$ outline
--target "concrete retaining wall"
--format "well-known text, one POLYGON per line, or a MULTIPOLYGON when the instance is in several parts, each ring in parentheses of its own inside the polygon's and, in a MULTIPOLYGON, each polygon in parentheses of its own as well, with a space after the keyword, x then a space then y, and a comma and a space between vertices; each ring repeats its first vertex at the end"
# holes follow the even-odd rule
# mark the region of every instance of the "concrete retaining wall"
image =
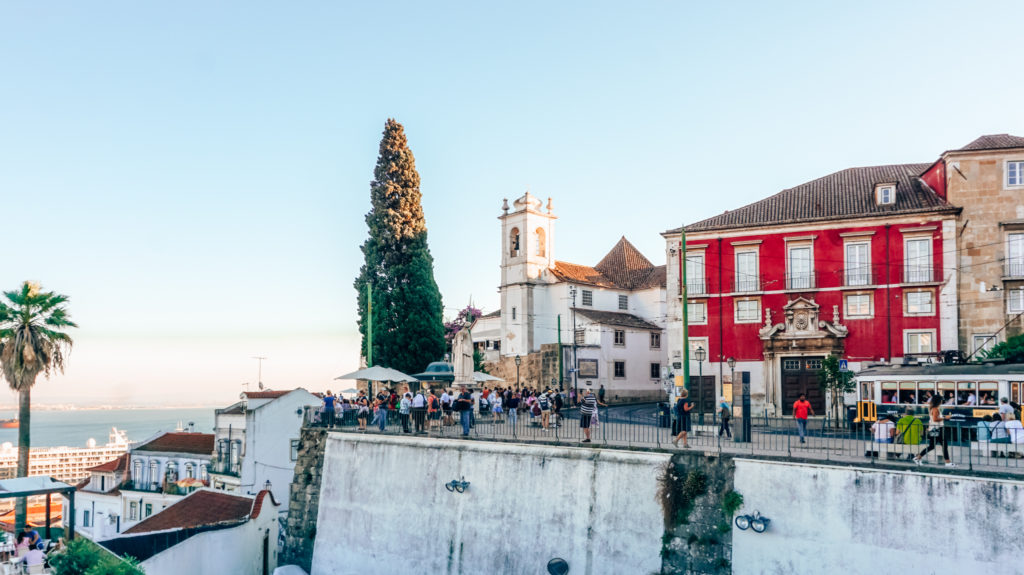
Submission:
POLYGON ((761 534, 733 529, 733 573, 918 573, 1017 573, 1024 555, 1024 538, 1018 537, 1024 517, 1024 482, 900 471, 735 459, 735 489, 745 497, 740 514, 758 510, 772 520, 768 532, 761 534))
POLYGON ((668 454, 446 440, 431 438, 409 438, 335 433, 327 437, 312 565, 312 575, 422 573, 466 574, 487 573, 543 574, 550 558, 565 558, 574 574, 647 574, 660 572, 664 518, 659 492, 670 458, 668 454), (444 483, 463 477, 472 484, 464 494, 447 492, 444 483))

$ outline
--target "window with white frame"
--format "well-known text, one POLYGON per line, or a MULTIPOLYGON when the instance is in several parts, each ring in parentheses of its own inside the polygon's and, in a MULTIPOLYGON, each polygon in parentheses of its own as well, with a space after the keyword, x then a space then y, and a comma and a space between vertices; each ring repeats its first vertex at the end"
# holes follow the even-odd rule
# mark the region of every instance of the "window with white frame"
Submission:
POLYGON ((152 515, 153 511, 153 504, 149 503, 145 503, 145 517, 148 517, 152 515))
POLYGON ((851 242, 846 244, 845 249, 845 261, 844 263, 845 285, 850 286, 861 286, 871 284, 870 263, 870 242, 851 242))
POLYGON ((846 297, 846 306, 845 315, 848 319, 862 317, 871 317, 871 294, 848 294, 846 297))
POLYGON ((923 331, 907 331, 905 338, 905 353, 910 354, 920 354, 931 353, 935 351, 934 346, 934 330, 925 330, 923 331))
POLYGON ((82 521, 83 527, 90 527, 90 512, 87 510, 83 510, 83 516, 82 521))
POLYGON ((689 338, 688 342, 689 344, 689 357, 691 361, 695 361, 696 352, 700 347, 706 351, 709 349, 708 344, 708 338, 689 338))
POLYGON ((576 329, 574 336, 575 345, 580 346, 585 345, 585 329, 576 329))
POLYGON ((1014 314, 1024 312, 1024 289, 1020 288, 1007 290, 1007 308, 1009 313, 1014 314))
POLYGON ((909 238, 905 240, 905 281, 917 283, 932 281, 932 241, 930 237, 925 238, 909 238))
POLYGON ((516 320, 517 314, 517 309, 516 307, 512 307, 511 311, 512 311, 511 317, 512 315, 512 320, 516 320))
POLYGON ((139 520, 139 503, 134 501, 129 503, 129 520, 139 520))
POLYGON ((1006 270, 1006 276, 1015 278, 1024 277, 1024 233, 1013 233, 1007 235, 1006 270))
POLYGON ((880 205, 890 205, 895 203, 895 186, 890 184, 882 185, 877 186, 876 191, 877 203, 880 205))
POLYGON ((760 287, 758 272, 758 255, 757 251, 744 251, 736 253, 735 257, 736 261, 736 279, 735 277, 736 290, 741 292, 758 291, 760 287))
POLYGON ((809 289, 813 287, 812 274, 811 249, 810 245, 797 245, 788 247, 787 278, 787 289, 809 289))
POLYGON ((909 315, 929 315, 934 313, 934 303, 933 292, 929 291, 916 291, 914 292, 906 292, 906 313, 909 315))
POLYGON ((299 450, 300 440, 296 439, 292 439, 290 442, 290 461, 297 461, 298 455, 299 450))
POLYGON ((686 257, 686 286, 688 295, 700 295, 706 293, 704 253, 702 252, 692 254, 688 253, 686 257))
POLYGON ((133 464, 133 480, 136 485, 140 484, 142 481, 142 461, 135 461, 133 464))
POLYGON ((706 307, 706 302, 688 302, 687 307, 687 318, 689 324, 707 324, 706 307))
POLYGON ((650 349, 660 349, 661 339, 661 332, 650 332, 650 349))
POLYGON ((1006 183, 1007 187, 1014 186, 1020 186, 1024 185, 1024 161, 1015 160, 1006 162, 1006 183))
POLYGON ((735 307, 735 323, 755 323, 759 322, 759 300, 736 300, 735 307))
POLYGON ((614 330, 614 346, 625 346, 626 342, 625 331, 623 330, 614 330))
POLYGON ((972 352, 974 355, 974 359, 984 358, 986 351, 991 349, 996 345, 997 341, 994 334, 972 334, 972 352))
POLYGON ((593 290, 582 290, 582 306, 593 306, 593 290))
POLYGON ((626 378, 626 372, 625 361, 614 361, 614 378, 626 378))
POLYGON ((184 471, 184 478, 195 478, 195 468, 193 463, 189 462, 185 464, 184 471))
POLYGON ((628 310, 628 295, 618 295, 618 309, 623 310, 628 310))

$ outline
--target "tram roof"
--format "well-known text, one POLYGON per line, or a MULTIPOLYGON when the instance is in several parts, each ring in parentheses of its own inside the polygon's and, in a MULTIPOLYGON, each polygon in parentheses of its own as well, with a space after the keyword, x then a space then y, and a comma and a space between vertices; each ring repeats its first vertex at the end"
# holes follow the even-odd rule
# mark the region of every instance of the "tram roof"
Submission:
POLYGON ((857 377, 892 376, 946 376, 969 375, 1004 375, 1019 374, 1024 375, 1024 364, 987 364, 933 364, 907 365, 883 365, 871 366, 856 373, 857 377))

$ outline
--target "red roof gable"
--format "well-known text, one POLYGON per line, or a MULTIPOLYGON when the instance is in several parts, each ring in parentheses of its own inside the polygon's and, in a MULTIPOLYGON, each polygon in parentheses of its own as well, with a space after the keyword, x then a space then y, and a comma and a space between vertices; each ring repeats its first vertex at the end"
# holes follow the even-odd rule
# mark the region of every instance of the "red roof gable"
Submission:
POLYGON ((110 472, 127 471, 128 467, 128 461, 129 455, 126 453, 115 459, 91 468, 86 469, 86 471, 93 472, 110 472))
POLYGON ((556 261, 552 272, 559 279, 564 281, 632 291, 657 287, 666 287, 666 266, 655 266, 623 236, 609 253, 594 267, 556 261))
POLYGON ((295 390, 269 390, 267 391, 243 392, 244 396, 249 399, 275 399, 286 395, 295 390))
POLYGON ((179 453, 186 453, 202 455, 212 455, 214 451, 215 438, 213 434, 178 432, 169 432, 133 449, 137 451, 153 451, 179 453))
POLYGON ((265 491, 255 498, 231 494, 221 491, 203 489, 193 493, 125 531, 124 534, 136 534, 149 532, 241 523, 259 515, 259 508, 262 504, 265 491))

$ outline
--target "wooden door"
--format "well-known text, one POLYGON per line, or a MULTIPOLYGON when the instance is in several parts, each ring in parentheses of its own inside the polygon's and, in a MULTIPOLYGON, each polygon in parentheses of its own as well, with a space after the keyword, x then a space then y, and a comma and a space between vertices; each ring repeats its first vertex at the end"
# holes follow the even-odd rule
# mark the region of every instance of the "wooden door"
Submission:
POLYGON ((784 415, 793 415, 793 405, 798 399, 801 393, 805 394, 815 413, 823 416, 825 409, 825 395, 820 385, 817 373, 821 368, 822 357, 802 357, 798 358, 783 358, 781 379, 782 407, 784 415))

